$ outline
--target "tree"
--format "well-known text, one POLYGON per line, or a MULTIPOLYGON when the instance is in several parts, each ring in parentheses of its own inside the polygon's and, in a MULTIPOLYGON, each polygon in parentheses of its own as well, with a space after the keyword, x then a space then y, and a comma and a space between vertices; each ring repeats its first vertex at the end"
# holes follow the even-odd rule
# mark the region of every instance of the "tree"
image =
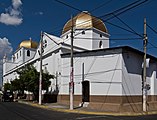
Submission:
POLYGON ((12 85, 9 83, 5 83, 4 86, 4 91, 10 90, 11 92, 12 90, 12 85))
POLYGON ((11 81, 12 90, 14 91, 18 91, 18 93, 24 94, 25 87, 24 86, 23 80, 19 79, 14 79, 16 80, 11 81))
MULTIPOLYGON (((31 66, 28 66, 16 72, 19 74, 19 79, 15 79, 13 83, 12 81, 12 83, 14 90, 18 90, 24 92, 24 90, 28 91, 33 93, 35 97, 35 100, 38 100, 39 88, 39 73, 36 69, 35 67, 30 65, 31 66)), ((50 85, 51 84, 50 79, 53 79, 54 77, 54 75, 50 75, 47 71, 46 73, 43 73, 42 76, 43 76, 42 83, 42 90, 48 90, 48 88, 50 85)))

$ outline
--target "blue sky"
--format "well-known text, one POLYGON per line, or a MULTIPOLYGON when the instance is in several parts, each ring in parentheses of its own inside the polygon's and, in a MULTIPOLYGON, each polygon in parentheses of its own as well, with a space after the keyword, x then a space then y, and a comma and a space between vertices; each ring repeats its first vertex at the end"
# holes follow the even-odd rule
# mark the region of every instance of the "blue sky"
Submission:
MULTIPOLYGON (((63 26, 70 19, 71 15, 76 16, 80 11, 76 10, 72 8, 62 4, 54 0, 0 0, 0 59, 6 53, 8 54, 16 50, 21 41, 31 39, 39 42, 40 38, 40 32, 43 31, 60 37, 63 26)), ((157 0, 148 0, 148 1, 118 16, 119 20, 120 19, 135 31, 139 34, 143 35, 143 25, 144 17, 146 17, 148 24, 155 30, 157 30, 157 13, 156 15, 157 7, 157 0)), ((107 19, 101 16, 114 11, 120 8, 125 6, 130 3, 131 3, 137 0, 67 0, 61 1, 80 10, 85 11, 89 11, 93 15, 99 17, 103 20, 107 19)), ((111 40, 110 45, 111 47, 118 46, 123 46, 127 45, 138 49, 142 51, 143 49, 143 41, 138 39, 128 40, 113 40, 111 39, 128 38, 139 38, 139 36, 121 29, 117 27, 110 25, 112 24, 105 23, 110 35, 111 40)), ((155 46, 149 44, 148 45, 148 53, 157 56, 156 48, 157 44, 157 40, 156 39, 157 35, 151 30, 147 27, 147 33, 149 42, 155 46)), ((109 22, 113 24, 118 25, 129 30, 131 30, 116 18, 113 18, 107 22, 109 22)), ((140 0, 143 1, 145 0, 140 0)))
MULTIPOLYGON (((55 35, 60 36, 63 27, 66 22, 70 19, 71 15, 75 15, 80 12, 54 0, 33 0, 35 1, 29 0, 1 0, 0 5, 0 10, 1 18, 3 17, 2 14, 13 14, 12 16, 16 17, 15 21, 11 21, 7 23, 4 23, 8 20, 0 21, 0 38, 2 39, 5 37, 8 41, 14 52, 21 41, 31 38, 36 41, 39 41, 40 37, 40 31, 44 31, 55 35)), ((143 33, 143 20, 145 16, 149 25, 155 29, 157 29, 157 14, 155 13, 157 9, 157 0, 148 0, 147 2, 120 15, 118 17, 122 20, 134 30, 138 33, 142 35, 143 33)), ((72 0, 64 0, 63 2, 68 4, 83 11, 89 11, 93 15, 99 17, 113 11, 118 9, 132 2, 137 1, 135 0, 92 0, 94 1, 88 0, 78 0, 80 1, 72 0), (103 5, 100 7, 98 6, 103 5)), ((111 39, 121 38, 138 38, 139 36, 125 31, 118 28, 107 23, 105 23, 111 36, 110 46, 129 45, 142 50, 142 40, 130 40, 132 41, 124 40, 118 41, 111 39)), ((157 35, 155 34, 148 28, 147 33, 148 31, 148 38, 150 42, 157 46, 155 39, 157 35)), ((124 28, 129 29, 125 25, 120 22, 117 18, 112 18, 114 19, 107 21, 120 26, 124 28)), ((149 48, 148 53, 152 54, 157 56, 156 52, 153 52, 157 49, 149 48)), ((152 46, 147 45, 151 48, 152 46)), ((101 18, 104 20, 106 18, 101 18)))

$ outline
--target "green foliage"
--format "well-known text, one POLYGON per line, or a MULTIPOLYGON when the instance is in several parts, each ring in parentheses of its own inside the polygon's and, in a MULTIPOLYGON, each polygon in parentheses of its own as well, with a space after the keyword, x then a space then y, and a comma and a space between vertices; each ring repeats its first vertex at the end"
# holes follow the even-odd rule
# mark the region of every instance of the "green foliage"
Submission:
MULTIPOLYGON (((19 91, 23 93, 24 93, 24 90, 31 92, 34 94, 36 100, 38 99, 39 87, 39 75, 40 75, 38 71, 36 70, 34 66, 28 66, 16 72, 19 74, 19 79, 15 79, 15 80, 11 82, 12 88, 15 91, 19 91)), ((51 84, 50 79, 53 79, 54 77, 54 75, 50 75, 47 71, 47 73, 43 73, 42 76, 43 76, 42 79, 42 90, 48 90, 48 88, 50 85, 51 84)))
POLYGON ((11 90, 12 92, 12 85, 9 83, 5 83, 4 86, 4 91, 11 90))

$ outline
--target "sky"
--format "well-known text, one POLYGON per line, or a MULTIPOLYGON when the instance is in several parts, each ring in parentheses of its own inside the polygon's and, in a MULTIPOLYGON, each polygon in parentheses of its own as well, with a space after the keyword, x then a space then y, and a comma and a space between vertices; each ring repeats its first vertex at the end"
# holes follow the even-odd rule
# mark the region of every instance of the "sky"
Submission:
MULTIPOLYGON (((119 14, 115 13, 108 17, 113 17, 112 19, 106 20, 109 18, 105 15, 121 8, 133 2, 138 0, 0 0, 0 59, 2 60, 4 54, 10 55, 15 52, 19 44, 24 40, 29 40, 30 38, 35 41, 39 42, 40 38, 40 32, 42 31, 59 37, 65 24, 71 17, 76 15, 82 11, 89 11, 92 15, 97 17, 103 20, 109 32, 110 36, 110 47, 125 46, 130 46, 137 49, 143 51, 143 41, 139 35, 143 36, 143 30, 144 18, 146 18, 148 26, 147 31, 148 40, 149 42, 147 46, 147 53, 148 53, 157 57, 157 39, 156 41, 157 33, 157 13, 156 15, 157 7, 157 0, 148 0, 144 3, 138 6, 124 12, 125 13, 119 14), (124 28, 130 31, 135 31, 133 32, 129 32, 125 30, 120 28, 120 27, 124 28)), ((144 0, 139 0, 139 2, 146 1, 144 0)))

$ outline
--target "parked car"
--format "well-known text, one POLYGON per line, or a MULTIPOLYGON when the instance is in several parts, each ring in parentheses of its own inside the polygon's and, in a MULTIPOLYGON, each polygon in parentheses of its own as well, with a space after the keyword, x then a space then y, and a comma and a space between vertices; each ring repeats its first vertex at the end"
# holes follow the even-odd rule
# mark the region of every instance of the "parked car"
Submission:
POLYGON ((3 102, 13 102, 14 96, 13 97, 13 92, 9 91, 5 91, 7 92, 3 92, 2 99, 3 102))

